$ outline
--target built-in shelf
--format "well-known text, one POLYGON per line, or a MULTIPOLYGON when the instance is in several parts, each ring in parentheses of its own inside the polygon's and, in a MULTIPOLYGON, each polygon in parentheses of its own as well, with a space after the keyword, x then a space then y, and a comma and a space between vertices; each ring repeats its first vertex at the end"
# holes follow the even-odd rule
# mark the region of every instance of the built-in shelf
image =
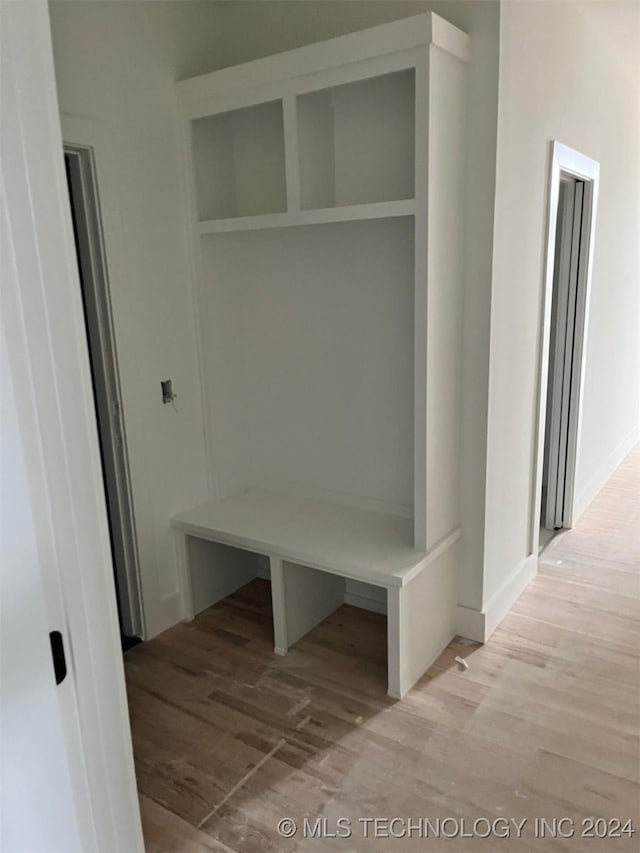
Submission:
POLYGON ((329 208, 282 213, 208 220, 199 222, 197 228, 200 235, 240 231, 257 230, 327 223, 412 216, 415 212, 415 199, 405 199, 397 201, 354 205, 335 208, 329 208))
POLYGON ((287 210, 285 174, 285 162, 282 100, 278 100, 196 119, 192 123, 192 135, 194 166, 197 178, 195 186, 199 219, 222 219, 283 212, 287 210))
POLYGON ((174 519, 185 616, 226 596, 254 574, 253 553, 269 556, 273 587, 275 649, 281 654, 344 601, 347 581, 386 586, 390 695, 401 698, 455 634, 458 571, 461 557, 459 476, 464 255, 467 60, 470 48, 466 35, 430 12, 179 83, 187 165, 193 172, 188 198, 198 283, 197 322, 211 502, 174 519))
POLYGON ((327 208, 404 199, 414 195, 415 100, 415 71, 411 68, 299 95, 297 101, 298 137, 301 204, 302 209, 327 208))

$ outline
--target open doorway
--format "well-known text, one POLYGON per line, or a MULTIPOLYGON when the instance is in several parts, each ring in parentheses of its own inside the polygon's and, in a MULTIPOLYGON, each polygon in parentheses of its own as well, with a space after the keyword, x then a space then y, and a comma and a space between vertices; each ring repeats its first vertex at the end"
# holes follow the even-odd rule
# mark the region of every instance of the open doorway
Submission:
POLYGON ((100 214, 93 150, 88 146, 65 144, 64 155, 89 353, 112 555, 121 640, 123 652, 139 643, 144 635, 135 529, 118 371, 100 214))
POLYGON ((598 163, 554 141, 551 168, 543 347, 540 407, 542 440, 538 445, 542 453, 540 483, 535 504, 539 550, 547 545, 556 533, 573 525, 576 465, 578 453, 588 314, 589 289, 599 170, 598 163))

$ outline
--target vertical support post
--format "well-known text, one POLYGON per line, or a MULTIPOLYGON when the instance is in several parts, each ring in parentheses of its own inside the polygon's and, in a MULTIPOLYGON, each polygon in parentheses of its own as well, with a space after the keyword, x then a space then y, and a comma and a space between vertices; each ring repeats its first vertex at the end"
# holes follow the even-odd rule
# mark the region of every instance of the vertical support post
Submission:
POLYGON ((417 549, 427 550, 427 430, 428 366, 427 361, 429 310, 428 222, 429 125, 428 49, 425 50, 415 67, 415 190, 416 208, 414 220, 415 224, 414 340, 414 544, 417 549))
POLYGON ((285 158, 286 191, 287 195, 287 212, 299 211, 301 206, 300 174, 297 117, 297 104, 295 95, 288 95, 283 98, 283 111, 285 158))
POLYGON ((276 557, 270 557, 275 646, 274 650, 276 654, 285 655, 289 648, 344 603, 345 580, 342 576, 284 561, 276 557))
POLYGON ((180 593, 181 601, 182 615, 183 621, 190 621, 194 619, 194 606, 190 572, 188 548, 187 535, 179 530, 174 530, 173 533, 180 593))
POLYGON ((402 671, 402 637, 403 625, 401 599, 403 588, 399 587, 388 587, 387 592, 387 637, 388 695, 397 699, 401 699, 408 688, 403 684, 402 671))
POLYGON ((274 653, 282 656, 286 654, 288 650, 286 615, 284 570, 282 558, 269 555, 271 582, 272 603, 274 634, 274 653))

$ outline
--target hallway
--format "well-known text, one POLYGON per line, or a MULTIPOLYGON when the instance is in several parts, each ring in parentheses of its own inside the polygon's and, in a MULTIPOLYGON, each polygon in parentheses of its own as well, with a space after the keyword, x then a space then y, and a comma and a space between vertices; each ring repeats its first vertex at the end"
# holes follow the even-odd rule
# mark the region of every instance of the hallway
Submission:
POLYGON ((573 530, 558 535, 540 557, 540 572, 484 647, 457 638, 401 704, 386 697, 385 617, 344 605, 281 659, 272 653, 268 582, 257 581, 199 616, 130 651, 125 658, 135 757, 147 851, 208 851, 246 853, 298 850, 359 850, 510 851, 636 849, 637 841, 621 830, 630 817, 638 828, 640 608, 640 445, 617 470, 573 530), (482 838, 485 822, 473 837, 411 838, 373 837, 373 827, 358 820, 370 818, 453 818, 470 833, 475 819, 503 820, 493 837, 482 838), (338 817, 350 818, 352 838, 302 838, 303 818, 326 817, 326 830, 335 832, 338 817), (536 818, 571 818, 563 825, 566 837, 536 837, 536 818), (299 822, 294 839, 280 838, 275 827, 284 816, 299 822), (590 827, 589 817, 604 818, 594 835, 605 829, 611 840, 581 837, 590 827), (496 832, 512 818, 524 823, 519 839, 512 824, 508 842, 496 832), (468 659, 467 671, 454 662, 456 654, 468 659))

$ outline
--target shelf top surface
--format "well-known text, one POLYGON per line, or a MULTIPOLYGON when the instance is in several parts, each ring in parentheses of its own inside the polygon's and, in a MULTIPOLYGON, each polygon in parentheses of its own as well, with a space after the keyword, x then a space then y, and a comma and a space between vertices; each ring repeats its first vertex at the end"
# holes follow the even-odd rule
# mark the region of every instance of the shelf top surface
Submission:
POLYGON ((470 54, 470 40, 468 35, 449 22, 432 12, 425 12, 420 14, 332 38, 183 80, 176 84, 179 98, 185 107, 194 106, 198 101, 238 90, 280 83, 288 79, 319 73, 353 63, 432 44, 468 63, 470 54))
POLYGON ((414 198, 399 200, 301 210, 198 221, 196 226, 199 233, 203 235, 215 233, 297 226, 401 217, 415 215, 416 205, 414 198))
POLYGON ((413 547, 413 522, 407 518, 309 499, 279 494, 258 489, 250 489, 222 500, 208 502, 172 518, 172 526, 188 534, 281 558, 381 586, 402 586, 425 566, 427 555, 413 547))

